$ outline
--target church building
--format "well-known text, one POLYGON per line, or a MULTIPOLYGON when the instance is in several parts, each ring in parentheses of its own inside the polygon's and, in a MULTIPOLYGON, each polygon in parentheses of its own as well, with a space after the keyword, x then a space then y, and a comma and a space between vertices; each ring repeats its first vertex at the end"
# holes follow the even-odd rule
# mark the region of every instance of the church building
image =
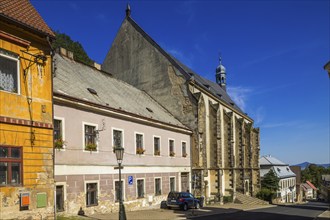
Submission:
POLYGON ((113 76, 126 82, 144 91, 163 106, 193 132, 191 143, 191 164, 192 168, 191 183, 193 193, 198 196, 205 196, 207 201, 221 201, 226 197, 234 200, 238 193, 254 196, 260 187, 259 158, 260 147, 259 138, 259 129, 254 127, 254 121, 235 104, 226 91, 226 70, 221 61, 216 69, 214 82, 204 78, 189 68, 167 52, 144 31, 131 17, 131 12, 129 5, 126 10, 126 16, 102 65, 102 71, 111 72, 113 76))

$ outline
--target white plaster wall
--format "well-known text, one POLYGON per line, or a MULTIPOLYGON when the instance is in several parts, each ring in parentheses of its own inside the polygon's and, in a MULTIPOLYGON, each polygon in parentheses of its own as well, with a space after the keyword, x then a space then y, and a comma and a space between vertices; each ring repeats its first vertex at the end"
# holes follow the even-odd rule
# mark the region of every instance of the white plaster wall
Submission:
POLYGON ((106 116, 69 107, 57 105, 54 105, 54 114, 56 118, 64 118, 65 122, 65 150, 56 150, 55 161, 55 165, 97 165, 116 166, 117 162, 114 154, 112 150, 112 128, 123 130, 123 143, 125 150, 123 164, 126 166, 161 166, 184 167, 190 167, 190 135, 137 123, 117 118, 106 116), (94 152, 84 151, 83 142, 83 122, 97 125, 98 129, 102 129, 102 120, 105 124, 105 130, 99 132, 98 151, 94 152), (144 144, 145 151, 144 155, 136 155, 135 150, 135 133, 144 133, 144 144), (161 139, 161 156, 153 156, 153 137, 158 135, 161 139), (175 142, 175 157, 169 157, 168 139, 173 139, 175 142), (181 152, 181 145, 182 141, 186 142, 186 149, 188 156, 184 158, 181 152))

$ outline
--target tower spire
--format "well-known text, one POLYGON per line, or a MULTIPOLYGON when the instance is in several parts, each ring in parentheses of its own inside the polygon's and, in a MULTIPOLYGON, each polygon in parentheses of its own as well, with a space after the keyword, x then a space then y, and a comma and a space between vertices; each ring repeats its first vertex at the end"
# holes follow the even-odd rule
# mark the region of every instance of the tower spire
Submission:
POLYGON ((131 13, 131 9, 129 3, 127 3, 126 12, 126 17, 130 17, 131 13))
POLYGON ((216 69, 216 83, 220 86, 225 90, 226 90, 226 70, 224 66, 222 64, 222 57, 220 51, 219 53, 219 65, 216 69))

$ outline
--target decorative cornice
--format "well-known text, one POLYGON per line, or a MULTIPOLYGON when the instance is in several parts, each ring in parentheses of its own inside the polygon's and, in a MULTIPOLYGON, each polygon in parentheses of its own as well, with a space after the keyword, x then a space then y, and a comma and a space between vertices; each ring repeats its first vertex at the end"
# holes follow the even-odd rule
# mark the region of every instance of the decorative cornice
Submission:
POLYGON ((52 129, 53 127, 51 123, 47 123, 35 121, 32 121, 24 119, 14 118, 2 116, 0 116, 0 123, 3 123, 16 125, 29 126, 41 128, 52 129))

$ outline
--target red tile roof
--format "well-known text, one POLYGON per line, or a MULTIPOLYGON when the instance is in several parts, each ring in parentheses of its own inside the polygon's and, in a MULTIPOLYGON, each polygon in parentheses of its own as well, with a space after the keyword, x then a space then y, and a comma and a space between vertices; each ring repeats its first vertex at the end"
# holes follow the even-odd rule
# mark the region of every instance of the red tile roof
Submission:
POLYGON ((51 29, 50 29, 37 11, 30 2, 29 0, 0 0, 0 17, 2 16, 6 18, 14 21, 26 27, 31 28, 46 35, 49 35, 53 37, 55 36, 51 29))
POLYGON ((306 182, 312 189, 317 190, 317 189, 311 182, 307 181, 306 182))

